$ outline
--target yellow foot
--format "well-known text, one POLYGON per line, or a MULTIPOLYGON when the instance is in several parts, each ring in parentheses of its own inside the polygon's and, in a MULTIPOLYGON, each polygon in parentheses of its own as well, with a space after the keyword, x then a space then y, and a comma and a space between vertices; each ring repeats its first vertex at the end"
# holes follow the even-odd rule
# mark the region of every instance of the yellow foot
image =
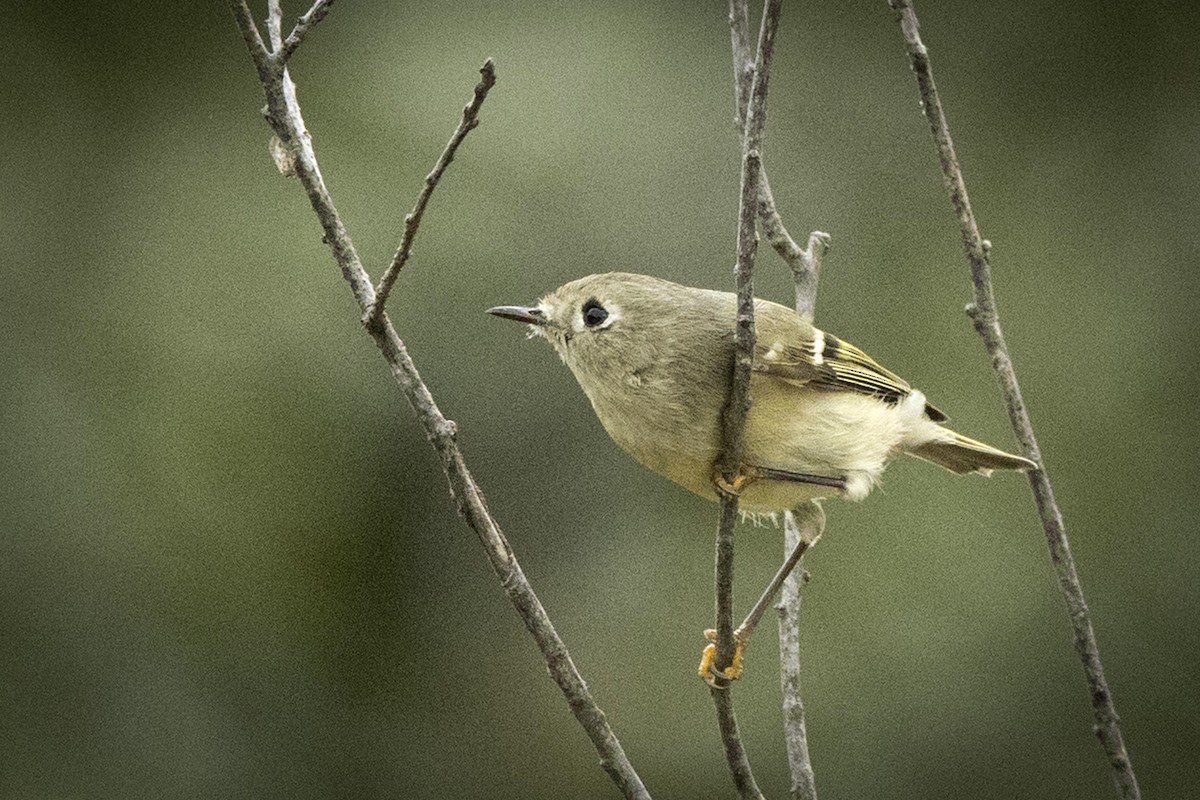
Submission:
POLYGON ((715 486, 718 492, 727 496, 738 497, 747 485, 753 481, 754 477, 743 472, 738 474, 732 482, 727 481, 719 471, 714 471, 713 480, 715 486))
POLYGON ((716 652, 716 631, 712 629, 706 629, 703 634, 709 643, 704 649, 698 669, 698 676, 712 688, 721 689, 727 688, 730 682, 739 679, 743 671, 743 654, 745 647, 745 638, 740 630, 735 632, 735 647, 731 663, 725 670, 717 669, 714 663, 716 652))

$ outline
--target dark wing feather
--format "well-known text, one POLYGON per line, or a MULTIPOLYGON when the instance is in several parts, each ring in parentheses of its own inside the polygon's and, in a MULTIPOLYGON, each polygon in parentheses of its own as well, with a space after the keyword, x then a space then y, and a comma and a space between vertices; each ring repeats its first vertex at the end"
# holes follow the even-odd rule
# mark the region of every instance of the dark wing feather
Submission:
MULTIPOLYGON (((753 371, 806 385, 831 390, 855 392, 876 397, 890 403, 897 403, 912 392, 910 385, 896 374, 885 368, 857 347, 832 335, 813 329, 811 333, 798 341, 793 339, 787 343, 759 341, 753 371)), ((947 419, 946 415, 931 405, 926 405, 926 414, 934 421, 941 422, 947 419)))

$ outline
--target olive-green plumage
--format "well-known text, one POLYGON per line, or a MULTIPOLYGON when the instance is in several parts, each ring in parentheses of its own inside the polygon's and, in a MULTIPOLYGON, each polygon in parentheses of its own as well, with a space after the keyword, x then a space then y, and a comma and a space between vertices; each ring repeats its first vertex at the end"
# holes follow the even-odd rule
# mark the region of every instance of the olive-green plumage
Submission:
MULTIPOLYGON (((720 422, 731 372, 736 297, 731 293, 693 288, 638 274, 610 273, 585 277, 562 286, 531 307, 506 306, 489 309, 494 314, 530 324, 532 332, 547 338, 576 377, 609 435, 639 462, 701 496, 715 497, 714 466, 720 443, 720 422)), ((743 471, 753 478, 741 493, 742 510, 772 512, 795 508, 805 500, 834 495, 861 500, 877 482, 889 459, 904 451, 959 473, 1034 469, 1035 463, 963 436, 939 424, 946 416, 926 402, 924 396, 857 348, 808 324, 786 307, 769 301, 755 300, 756 344, 745 433, 743 471)))

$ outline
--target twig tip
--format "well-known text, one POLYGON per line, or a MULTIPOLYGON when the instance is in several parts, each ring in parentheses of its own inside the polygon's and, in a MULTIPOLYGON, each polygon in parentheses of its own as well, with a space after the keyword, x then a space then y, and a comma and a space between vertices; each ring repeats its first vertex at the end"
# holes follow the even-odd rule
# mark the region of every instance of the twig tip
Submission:
POLYGON ((488 57, 480 69, 482 79, 482 83, 485 89, 490 89, 496 83, 496 75, 495 62, 492 57, 488 57))

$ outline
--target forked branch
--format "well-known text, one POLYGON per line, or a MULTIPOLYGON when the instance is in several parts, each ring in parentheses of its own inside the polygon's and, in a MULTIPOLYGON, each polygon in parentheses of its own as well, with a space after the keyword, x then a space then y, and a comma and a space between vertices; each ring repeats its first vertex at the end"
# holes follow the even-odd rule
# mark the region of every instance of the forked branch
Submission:
POLYGON ((281 59, 286 62, 299 46, 311 28, 321 21, 330 9, 335 0, 316 0, 310 10, 300 17, 291 32, 278 48, 281 59))
MULTIPOLYGON (((793 272, 797 294, 796 307, 799 314, 808 321, 814 319, 821 260, 830 245, 830 235, 817 230, 811 233, 806 247, 800 247, 787 230, 777 207, 766 169, 762 168, 757 199, 759 223, 768 242, 793 272)), ((744 133, 754 71, 755 56, 750 51, 748 0, 729 0, 729 20, 731 31, 731 47, 733 58, 735 98, 735 122, 740 135, 744 133)))
MULTIPOLYGON (((512 548, 490 512, 457 444, 457 425, 442 414, 388 317, 381 312, 368 318, 367 328, 440 458, 452 493, 467 525, 475 531, 502 586, 541 651, 548 670, 567 700, 568 706, 593 743, 603 767, 626 798, 644 800, 650 797, 574 664, 571 657, 519 565, 512 548)), ((244 0, 230 0, 230 6, 257 70, 267 101, 266 118, 279 141, 276 157, 285 161, 305 189, 334 258, 364 315, 375 303, 376 293, 323 180, 285 61, 297 49, 305 34, 327 12, 330 2, 319 0, 284 41, 281 36, 279 2, 271 0, 268 24, 271 49, 265 43, 244 0), (283 160, 280 149, 289 154, 283 160)))
POLYGON ((482 80, 475 86, 473 99, 464 107, 461 120, 435 164, 434 168, 427 176, 413 208, 404 218, 404 229, 400 244, 391 262, 377 286, 375 301, 368 313, 368 322, 375 322, 383 311, 399 273, 411 254, 412 244, 431 196, 467 134, 479 125, 479 113, 483 103, 496 80, 494 61, 488 58, 480 70, 482 80))

